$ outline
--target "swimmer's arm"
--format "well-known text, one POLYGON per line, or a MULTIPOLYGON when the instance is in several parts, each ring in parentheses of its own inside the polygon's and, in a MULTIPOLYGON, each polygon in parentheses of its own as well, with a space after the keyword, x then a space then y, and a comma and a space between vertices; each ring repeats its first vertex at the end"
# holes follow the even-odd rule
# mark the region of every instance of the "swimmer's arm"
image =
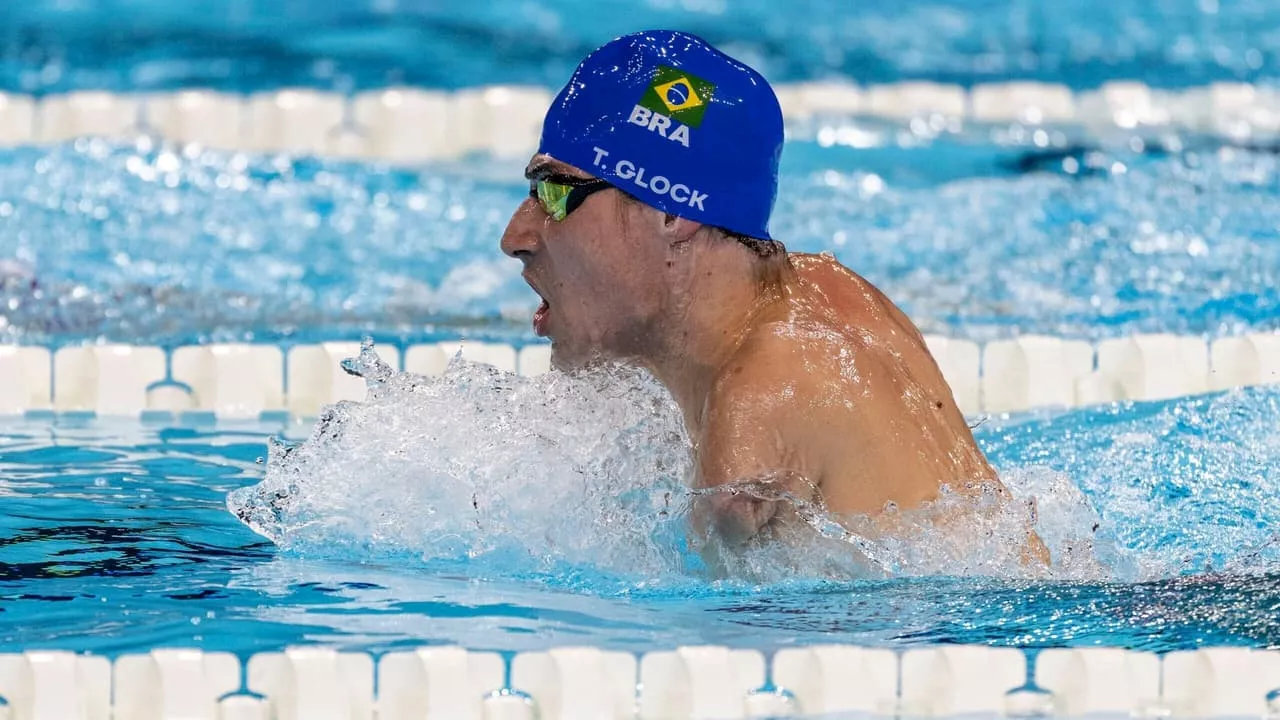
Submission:
POLYGON ((709 408, 707 424, 699 447, 697 489, 710 490, 694 503, 692 517, 694 531, 703 538, 713 533, 721 543, 730 547, 741 545, 757 535, 775 518, 786 501, 766 498, 783 491, 805 498, 813 486, 801 480, 817 481, 817 477, 809 473, 785 429, 794 426, 783 407, 779 409, 773 383, 767 383, 754 392, 739 392, 720 398, 709 408))

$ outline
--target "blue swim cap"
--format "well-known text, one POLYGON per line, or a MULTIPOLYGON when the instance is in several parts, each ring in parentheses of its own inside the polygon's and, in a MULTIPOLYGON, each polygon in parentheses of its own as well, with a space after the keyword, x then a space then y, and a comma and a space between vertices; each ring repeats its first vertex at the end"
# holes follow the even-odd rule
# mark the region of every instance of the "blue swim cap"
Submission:
POLYGON ((594 51, 580 64, 545 116, 539 151, 595 175, 664 212, 754 238, 769 240, 768 221, 776 198, 778 166, 784 138, 781 109, 773 90, 758 72, 716 50, 699 37, 674 31, 648 31, 617 38, 594 51))

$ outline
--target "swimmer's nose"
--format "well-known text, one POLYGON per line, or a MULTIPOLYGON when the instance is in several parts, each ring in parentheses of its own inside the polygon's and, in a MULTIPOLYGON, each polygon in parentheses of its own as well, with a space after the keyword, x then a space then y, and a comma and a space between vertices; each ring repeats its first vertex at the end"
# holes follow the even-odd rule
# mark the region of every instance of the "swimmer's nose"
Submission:
POLYGON ((501 237, 500 246, 505 255, 526 261, 540 248, 540 232, 546 215, 538 209, 536 202, 531 199, 525 199, 516 210, 501 237))

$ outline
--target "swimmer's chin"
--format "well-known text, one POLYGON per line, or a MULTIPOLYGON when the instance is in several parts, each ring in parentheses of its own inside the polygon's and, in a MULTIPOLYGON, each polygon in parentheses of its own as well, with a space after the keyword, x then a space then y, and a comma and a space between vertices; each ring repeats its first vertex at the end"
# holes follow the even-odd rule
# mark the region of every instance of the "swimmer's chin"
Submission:
POLYGON ((577 372, 605 366, 614 366, 619 365, 640 367, 641 363, 633 359, 619 356, 605 351, 598 347, 586 347, 568 340, 552 336, 550 365, 553 369, 563 372, 577 372))
POLYGON ((550 364, 553 369, 565 373, 578 373, 601 367, 620 364, 615 360, 609 358, 603 354, 598 352, 585 353, 568 351, 558 347, 553 339, 550 364))
POLYGON ((565 343, 553 337, 549 338, 551 342, 551 349, 550 364, 553 369, 562 372, 571 372, 582 369, 588 364, 583 358, 577 356, 566 348, 565 343))

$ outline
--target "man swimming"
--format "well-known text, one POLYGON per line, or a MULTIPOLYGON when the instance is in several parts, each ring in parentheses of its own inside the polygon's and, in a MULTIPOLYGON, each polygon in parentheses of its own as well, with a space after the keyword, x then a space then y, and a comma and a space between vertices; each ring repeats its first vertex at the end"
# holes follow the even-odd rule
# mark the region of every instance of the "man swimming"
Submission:
MULTIPOLYGON (((943 487, 965 494, 1005 491, 977 445, 920 333, 908 318, 874 286, 827 255, 789 254, 768 230, 783 142, 783 119, 777 98, 762 76, 692 35, 654 30, 618 38, 584 59, 546 114, 539 150, 526 167, 531 196, 517 208, 501 239, 501 250, 524 263, 523 276, 543 301, 532 319, 535 332, 552 340, 554 365, 570 369, 601 358, 643 366, 670 390, 682 413, 695 452, 697 488, 746 487, 745 483, 774 482, 796 498, 821 502, 834 513, 878 516, 888 506, 912 508, 938 498, 943 487)), ((710 492, 695 510, 695 523, 714 528, 721 542, 735 546, 792 517, 789 504, 754 492, 710 492)), ((1044 549, 1028 530, 1036 555, 1044 549)))

